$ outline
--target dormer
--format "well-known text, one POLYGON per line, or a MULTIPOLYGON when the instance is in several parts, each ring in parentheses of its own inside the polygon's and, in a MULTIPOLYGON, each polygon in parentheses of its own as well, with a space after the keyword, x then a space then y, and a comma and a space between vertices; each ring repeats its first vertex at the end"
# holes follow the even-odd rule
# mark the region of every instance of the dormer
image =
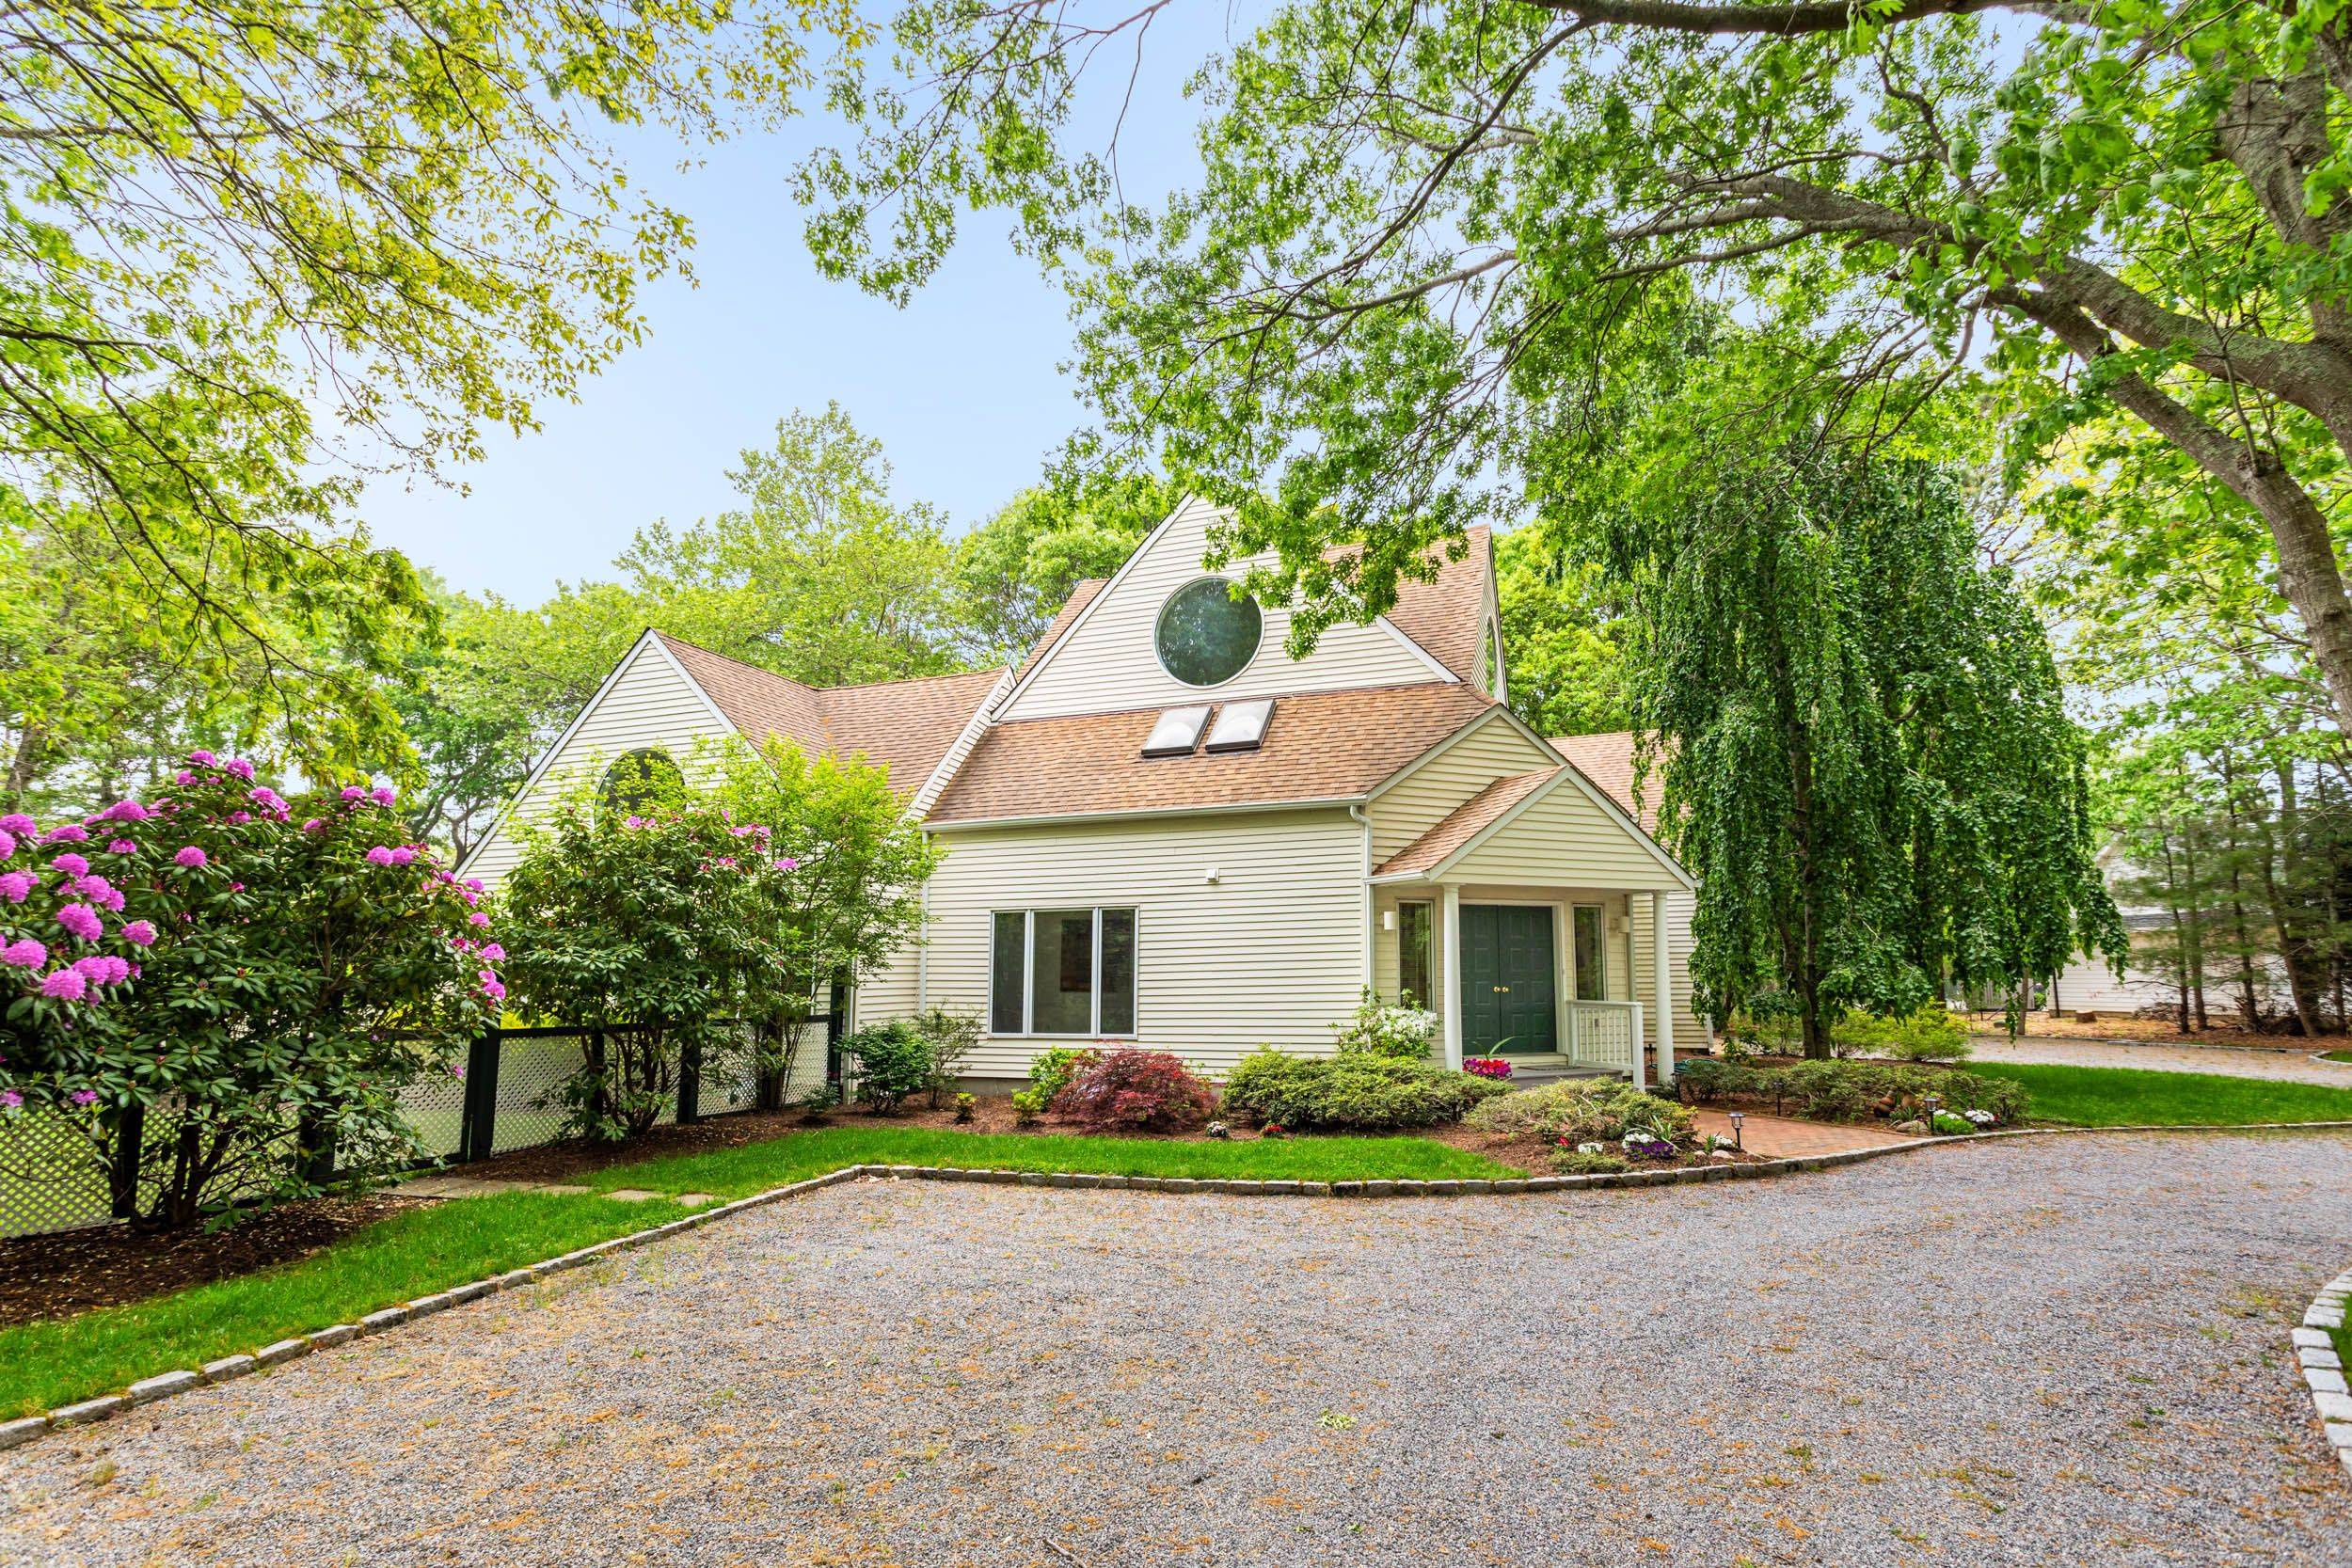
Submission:
POLYGON ((1435 583, 1406 582, 1393 611, 1366 625, 1343 624, 1327 628, 1310 654, 1294 659, 1285 649, 1291 617, 1283 606, 1262 606, 1237 591, 1252 562, 1213 571, 1201 565, 1218 511, 1189 499, 1160 524, 1115 576, 1062 617, 995 716, 999 721, 1230 703, 1311 692, 1433 683, 1483 688, 1499 686, 1500 651, 1487 531, 1474 531, 1463 560, 1443 564, 1435 583))

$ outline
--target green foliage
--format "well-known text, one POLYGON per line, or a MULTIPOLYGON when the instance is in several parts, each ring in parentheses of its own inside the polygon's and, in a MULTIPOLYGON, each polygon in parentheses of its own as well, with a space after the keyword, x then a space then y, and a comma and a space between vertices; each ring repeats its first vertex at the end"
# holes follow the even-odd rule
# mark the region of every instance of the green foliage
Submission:
POLYGON ((186 1226, 235 1197, 266 1200, 312 1194, 328 1150, 343 1172, 365 1175, 401 1164, 414 1145, 397 1104, 400 1090, 424 1074, 448 1070, 468 1037, 495 1020, 501 949, 490 940, 474 894, 405 839, 390 794, 323 788, 287 801, 253 781, 249 765, 199 752, 163 800, 113 806, 103 817, 56 830, 39 848, 7 838, 12 877, 55 876, 7 906, 0 931, 13 963, 88 978, 87 1004, 34 994, 10 996, 0 1088, 65 1118, 150 1226, 186 1226), (144 1175, 135 1196, 124 1177, 135 1153, 144 1175))
POLYGON ((1693 1113, 1677 1101, 1666 1100, 1613 1080, 1570 1080, 1536 1088, 1514 1091, 1482 1103, 1466 1117, 1470 1126, 1506 1136, 1534 1135, 1572 1145, 1588 1141, 1613 1143, 1636 1131, 1647 1131, 1678 1147, 1689 1147, 1696 1137, 1693 1113))
POLYGON ((1457 1120, 1480 1101, 1507 1091, 1499 1084, 1433 1063, 1357 1051, 1331 1057, 1298 1057, 1263 1046, 1234 1067, 1223 1085, 1223 1105, 1230 1114, 1255 1123, 1279 1125, 1290 1131, 1327 1129, 1375 1131, 1429 1126, 1457 1120))
POLYGON ((1099 1059, 1102 1053, 1092 1047, 1057 1046, 1039 1053, 1032 1061, 1028 1075, 1029 1092, 1039 1097, 1039 1110, 1050 1105, 1073 1077, 1099 1059))
POLYGON ((1034 1088, 1015 1092, 1009 1098, 1009 1103, 1014 1114, 1017 1126, 1031 1126, 1039 1122, 1051 1103, 1051 1097, 1034 1088))
MULTIPOLYGON (((984 1023, 977 1012, 934 1007, 918 1014, 914 1022, 930 1053, 929 1090, 930 1109, 940 1109, 961 1075, 962 1065, 985 1037, 984 1023)), ((956 1094, 960 1120, 969 1120, 970 1095, 956 1094)))
POLYGON ((1631 1168, 1629 1162, 1619 1156, 1607 1153, 1563 1148, 1550 1157, 1554 1173, 1565 1175, 1590 1175, 1621 1173, 1631 1168))
POLYGON ((2010 1076, 1991 1068, 1979 1072, 1947 1071, 1915 1066, 1857 1061, 1805 1061, 1783 1067, 1694 1060, 1678 1068, 1677 1088, 1685 1098, 1708 1103, 1719 1100, 1770 1102, 1775 1112, 1806 1119, 1837 1122, 1912 1119, 1924 1112, 1924 1099, 1932 1094, 1946 1110, 1986 1110, 2001 1124, 2014 1123, 2028 1112, 2027 1093, 2010 1076))
POLYGON ((786 845, 754 825, 731 823, 717 808, 675 791, 646 812, 624 816, 598 809, 583 784, 532 827, 521 859, 501 886, 512 952, 508 975, 518 1007, 532 1016, 604 1030, 602 1041, 561 1089, 572 1128, 592 1138, 615 1142, 648 1131, 673 1101, 682 1054, 696 1052, 707 1075, 734 1071, 741 1036, 728 1019, 770 1017, 789 987, 788 939, 778 911, 788 899, 786 845))
POLYGON ((1546 736, 1607 733, 1629 728, 1623 609, 1613 601, 1604 573, 1593 562, 1578 560, 1542 529, 1519 528, 1498 535, 1495 546, 1497 588, 1507 662, 1509 705, 1546 736))
POLYGON ((1643 505, 1621 507, 1602 524, 1615 571, 1632 587, 1640 631, 1631 702, 1660 785, 1661 834, 1699 881, 1691 971, 1702 1009, 1722 1016, 1779 990, 1801 1022, 1806 1055, 1828 1054, 1830 1023, 1851 1007, 1906 1016, 1947 986, 2000 992, 2064 967, 2079 948, 2122 951, 2122 925, 2096 869, 2083 741, 2069 717, 2044 637, 2004 576, 1984 570, 1954 477, 1931 464, 1882 461, 1866 469, 1798 450, 1696 464, 1643 505))
POLYGON ((1900 1018, 1886 1018, 1851 1010, 1833 1029, 1833 1042, 1841 1053, 1853 1053, 1915 1062, 1950 1062, 1964 1059, 1973 1053, 1966 1021, 1936 1003, 1930 1003, 1900 1018))
POLYGON ((1956 1113, 1940 1109, 1933 1113, 1930 1125, 1932 1132, 1942 1135, 1969 1135, 1980 1130, 1966 1117, 1956 1113))
POLYGON ((906 1099, 930 1087, 933 1078, 932 1044, 910 1021, 896 1019, 844 1037, 840 1049, 854 1065, 857 1100, 883 1115, 894 1113, 906 1099))
POLYGON ((1385 1004, 1368 988, 1353 1018, 1338 1032, 1338 1048, 1343 1053, 1357 1053, 1410 1060, 1427 1060, 1440 1022, 1436 1013, 1412 1006, 1385 1004))
POLYGON ((1149 476, 1132 475, 1084 482, 1074 477, 1025 491, 955 544, 953 572, 968 654, 977 663, 1017 663, 1028 653, 1080 581, 1112 576, 1147 534, 1183 499, 1175 488, 1149 476))
MULTIPOLYGON (((669 0, 608 11, 530 0, 434 0, 395 8, 262 0, 233 8, 33 2, 0 61, 10 131, 0 142, 0 340, 10 344, 10 393, 0 419, 9 471, 0 486, 0 534, 70 551, 97 598, 144 604, 152 623, 93 657, 137 678, 169 666, 179 693, 195 689, 280 735, 286 757, 325 767, 389 753, 389 713, 372 680, 400 651, 383 644, 423 603, 407 565, 344 522, 364 475, 389 468, 427 479, 479 457, 492 431, 528 431, 540 399, 564 400, 642 333, 641 282, 678 268, 691 235, 682 215, 639 195, 606 144, 612 128, 658 120, 698 139, 776 119, 809 78, 806 33, 855 34, 853 16, 833 3, 753 8, 669 0), (331 681, 307 679, 323 649, 331 681)), ((73 613, 114 622, 115 607, 81 603, 73 613)))

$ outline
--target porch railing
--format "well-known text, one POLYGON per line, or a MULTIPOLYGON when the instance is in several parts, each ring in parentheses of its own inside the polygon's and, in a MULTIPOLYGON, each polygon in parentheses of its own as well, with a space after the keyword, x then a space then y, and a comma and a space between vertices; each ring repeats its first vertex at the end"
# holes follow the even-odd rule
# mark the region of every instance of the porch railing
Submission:
POLYGON ((1573 1063, 1631 1073, 1644 1030, 1642 1003, 1627 1001, 1578 1001, 1565 1002, 1565 1053, 1573 1063))

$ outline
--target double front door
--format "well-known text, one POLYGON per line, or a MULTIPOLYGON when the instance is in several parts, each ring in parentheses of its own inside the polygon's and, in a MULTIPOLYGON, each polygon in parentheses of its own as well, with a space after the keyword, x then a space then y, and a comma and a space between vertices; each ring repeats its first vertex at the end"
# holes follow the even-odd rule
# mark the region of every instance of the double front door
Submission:
POLYGON ((1465 1055, 1550 1053, 1559 1051, 1554 911, 1549 906, 1480 904, 1460 904, 1462 1037, 1465 1055))

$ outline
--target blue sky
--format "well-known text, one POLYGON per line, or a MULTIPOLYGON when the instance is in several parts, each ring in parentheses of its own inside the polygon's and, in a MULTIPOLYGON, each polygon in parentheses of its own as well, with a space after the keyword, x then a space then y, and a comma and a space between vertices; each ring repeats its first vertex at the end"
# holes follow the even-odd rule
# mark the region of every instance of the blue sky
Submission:
MULTIPOLYGON (((837 401, 890 454, 899 496, 945 507, 961 531, 1038 477, 1045 455, 1087 418, 1057 366, 1068 355, 1072 331, 1061 292, 1009 248, 1001 214, 969 216, 951 263, 905 310, 818 277, 802 238, 803 213, 790 202, 787 176, 806 149, 849 139, 838 122, 812 115, 773 135, 705 149, 701 166, 678 171, 676 142, 650 135, 624 144, 633 176, 692 220, 699 287, 666 279, 644 295, 646 340, 586 387, 576 404, 543 404, 538 434, 491 439, 485 461, 452 474, 469 493, 426 484, 375 483, 361 509, 374 535, 457 586, 535 603, 560 580, 600 578, 635 530, 660 516, 683 522, 730 505, 725 470, 790 410, 837 401)), ((1197 108, 1180 96, 1183 79, 1223 39, 1223 8, 1211 8, 1189 28, 1155 26, 1120 147, 1130 198, 1159 194, 1187 180, 1197 108)))

